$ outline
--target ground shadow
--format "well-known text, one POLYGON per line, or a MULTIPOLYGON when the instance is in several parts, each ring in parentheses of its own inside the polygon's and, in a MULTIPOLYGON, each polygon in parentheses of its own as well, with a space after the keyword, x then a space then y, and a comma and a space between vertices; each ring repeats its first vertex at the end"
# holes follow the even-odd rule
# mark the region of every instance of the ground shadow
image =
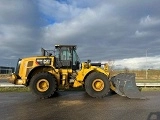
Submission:
POLYGON ((60 93, 56 91, 54 94, 49 97, 49 98, 53 98, 61 96, 61 94, 60 93))
POLYGON ((151 112, 148 116, 147 120, 160 120, 160 112, 151 112))

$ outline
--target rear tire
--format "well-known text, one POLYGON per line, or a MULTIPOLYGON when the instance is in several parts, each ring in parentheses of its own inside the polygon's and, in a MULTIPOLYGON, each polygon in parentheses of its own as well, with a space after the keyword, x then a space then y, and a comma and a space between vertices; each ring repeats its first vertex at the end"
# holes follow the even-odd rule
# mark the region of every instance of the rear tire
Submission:
POLYGON ((88 94, 93 97, 98 98, 102 98, 109 94, 110 86, 109 81, 107 77, 107 76, 102 73, 96 72, 91 73, 86 79, 85 82, 85 89, 88 94))
POLYGON ((39 73, 35 75, 31 78, 30 87, 33 94, 42 99, 48 98, 52 96, 55 92, 57 87, 57 83, 56 78, 51 74, 46 72, 42 72, 40 73, 39 73))

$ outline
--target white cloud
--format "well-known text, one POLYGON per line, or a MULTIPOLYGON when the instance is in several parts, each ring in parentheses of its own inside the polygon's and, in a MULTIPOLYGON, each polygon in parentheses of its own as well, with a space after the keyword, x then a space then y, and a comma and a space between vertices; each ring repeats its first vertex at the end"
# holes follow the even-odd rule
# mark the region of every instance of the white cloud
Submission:
POLYGON ((160 19, 155 17, 150 17, 150 15, 149 15, 145 17, 142 17, 140 20, 140 25, 148 27, 153 26, 160 25, 160 19))
MULTIPOLYGON (((54 9, 58 9, 57 13, 53 12, 49 15, 54 16, 60 15, 56 18, 61 19, 61 22, 59 22, 46 26, 44 30, 45 46, 51 46, 48 48, 53 48, 53 43, 55 44, 59 43, 60 44, 79 44, 78 49, 80 58, 84 61, 85 60, 90 59, 93 61, 103 61, 106 59, 116 59, 114 64, 121 64, 121 66, 136 69, 141 68, 141 69, 145 67, 145 57, 142 57, 143 53, 137 52, 140 51, 135 49, 139 46, 144 46, 143 48, 139 48, 144 50, 149 47, 145 45, 146 41, 149 41, 147 37, 154 35, 151 31, 140 29, 144 26, 158 24, 158 19, 152 18, 149 16, 141 18, 140 23, 136 23, 129 21, 130 19, 127 20, 127 17, 123 18, 116 14, 115 10, 122 9, 118 8, 112 3, 108 4, 104 1, 101 3, 91 7, 78 8, 76 3, 74 4, 63 4, 57 3, 54 5, 52 4, 49 9, 43 9, 46 14, 51 12, 47 12, 54 9), (68 16, 63 11, 59 11, 59 9, 64 7, 65 8, 69 8, 71 9, 66 9, 68 16), (132 38, 131 32, 135 31, 136 30, 134 37, 132 38), (123 59, 128 55, 132 58, 123 59), (118 56, 123 56, 120 60, 116 61, 120 57, 118 56), (136 58, 135 52, 139 57, 136 58), (61 16, 65 16, 62 20, 61 16), (74 12, 76 15, 73 16, 74 12), (74 9, 76 11, 73 11, 73 7, 74 9), (134 59, 132 55, 134 55, 134 59)), ((41 7, 48 8, 48 3, 41 7)), ((120 7, 125 8, 121 3, 120 7)), ((151 41, 146 43, 150 44, 151 41)), ((132 6, 128 3, 126 3, 130 6, 132 6)), ((137 16, 137 22, 139 18, 137 16)), ((155 57, 151 57, 152 60, 155 57)), ((118 4, 115 5, 119 7, 118 4)), ((135 3, 137 2, 132 2, 135 3)), ((120 11, 123 12, 125 11, 120 11)))
POLYGON ((5 65, 7 61, 14 61, 14 64, 16 64, 16 62, 15 60, 21 57, 27 56, 35 53, 39 47, 41 43, 41 32, 40 25, 42 21, 40 19, 39 13, 37 8, 38 8, 36 4, 27 0, 22 0, 24 1, 19 0, 13 1, 5 0, 1 0, 0 3, 0 42, 0 55, 1 53, 0 60, 0 65, 5 65))
POLYGON ((45 16, 46 14, 46 18, 49 17, 49 19, 52 19, 57 22, 62 22, 68 20, 69 20, 79 15, 83 10, 84 9, 78 8, 76 6, 69 4, 64 4, 57 1, 49 0, 45 1, 39 1, 39 4, 38 2, 40 9, 40 10, 45 16))
POLYGON ((122 68, 137 69, 160 69, 160 56, 156 56, 152 57, 146 57, 132 58, 117 60, 114 62, 114 66, 115 70, 117 68, 122 68))
MULTIPOLYGON (((108 22, 110 23, 117 20, 115 16, 115 18, 109 14, 110 9, 113 9, 109 6, 104 5, 100 7, 102 8, 97 8, 93 9, 89 8, 84 8, 81 12, 81 14, 78 14, 77 17, 71 19, 71 20, 60 22, 62 23, 56 23, 49 25, 44 28, 44 37, 46 42, 44 43, 48 43, 47 45, 54 42, 55 43, 62 43, 66 41, 79 42, 81 41, 83 44, 83 39, 87 39, 89 37, 95 36, 99 34, 100 33, 104 32, 103 36, 106 32, 104 31, 102 31, 105 26, 107 27, 108 22), (106 19, 107 13, 109 17, 110 15, 110 19, 106 19), (77 39, 72 39, 75 38, 77 39)), ((90 39, 91 41, 93 40, 91 39, 90 39)), ((111 33, 106 33, 109 34, 111 33)))
POLYGON ((135 35, 137 37, 145 37, 150 33, 144 32, 146 31, 139 32, 139 30, 136 30, 135 35))
MULTIPOLYGON (((80 0, 82 1, 77 0, 61 1, 61 2, 53 0, 39 0, 35 1, 21 0, 12 1, 8 0, 0 0, 0 43, 1 47, 0 50, 0 54, 3 54, 3 51, 6 51, 4 55, 0 57, 0 64, 6 63, 8 56, 12 56, 11 58, 13 59, 30 55, 35 54, 40 50, 40 47, 43 47, 47 49, 54 49, 54 44, 74 44, 78 45, 78 52, 81 60, 85 61, 90 58, 93 61, 105 61, 111 59, 118 60, 121 64, 125 63, 127 65, 133 64, 132 67, 135 68, 142 68, 145 66, 141 61, 145 60, 145 58, 142 59, 143 55, 143 51, 145 52, 146 48, 157 48, 157 51, 159 50, 160 34, 159 35, 160 27, 160 16, 158 12, 160 8, 158 2, 156 3, 149 1, 148 2, 144 1, 141 2, 133 0, 129 1, 125 0, 120 2, 101 0, 102 1, 96 0, 80 0)), ((153 57, 158 56, 159 52, 153 52, 151 59, 156 59, 153 57)), ((157 60, 151 64, 156 67, 157 60)), ((118 64, 117 62, 114 63, 118 64)))

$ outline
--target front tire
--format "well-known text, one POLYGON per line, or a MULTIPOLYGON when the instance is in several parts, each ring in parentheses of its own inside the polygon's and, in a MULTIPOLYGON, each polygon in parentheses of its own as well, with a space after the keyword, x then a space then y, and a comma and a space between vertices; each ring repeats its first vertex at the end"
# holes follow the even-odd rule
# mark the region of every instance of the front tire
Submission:
POLYGON ((30 87, 33 94, 42 99, 48 98, 52 96, 55 92, 57 87, 57 83, 56 78, 51 74, 46 72, 43 72, 36 74, 31 78, 30 87))
POLYGON ((110 88, 109 81, 107 77, 107 76, 102 73, 96 72, 91 73, 86 79, 85 82, 85 89, 88 94, 93 97, 98 98, 102 98, 106 96, 107 95, 108 95, 110 88))

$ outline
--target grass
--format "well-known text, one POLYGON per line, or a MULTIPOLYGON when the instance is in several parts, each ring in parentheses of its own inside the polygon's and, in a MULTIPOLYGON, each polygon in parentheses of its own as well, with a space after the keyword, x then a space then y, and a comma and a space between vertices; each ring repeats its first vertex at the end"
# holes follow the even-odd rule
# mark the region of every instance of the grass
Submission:
MULTIPOLYGON (((28 87, 0 87, 0 92, 29 92, 30 90, 30 88, 28 87)), ((62 90, 67 91, 84 91, 84 88, 80 87, 76 88, 72 88, 68 89, 59 88, 59 90, 61 90, 64 91, 62 90)))
POLYGON ((0 87, 0 92, 29 92, 30 91, 29 87, 0 87))
MULTIPOLYGON (((1 93, 4 92, 29 92, 30 90, 30 88, 28 87, 0 87, 0 91, 1 93)), ((160 87, 139 87, 137 88, 141 91, 160 91, 160 87)), ((83 88, 71 88, 67 90, 61 89, 59 90, 70 91, 85 91, 85 89, 83 88)))
POLYGON ((0 74, 0 79, 7 79, 11 77, 11 74, 0 74))
POLYGON ((148 79, 147 80, 143 79, 145 80, 139 79, 134 80, 138 83, 159 83, 160 82, 159 78, 158 80, 148 79))
POLYGON ((160 91, 160 87, 143 87, 142 86, 141 91, 160 91))

